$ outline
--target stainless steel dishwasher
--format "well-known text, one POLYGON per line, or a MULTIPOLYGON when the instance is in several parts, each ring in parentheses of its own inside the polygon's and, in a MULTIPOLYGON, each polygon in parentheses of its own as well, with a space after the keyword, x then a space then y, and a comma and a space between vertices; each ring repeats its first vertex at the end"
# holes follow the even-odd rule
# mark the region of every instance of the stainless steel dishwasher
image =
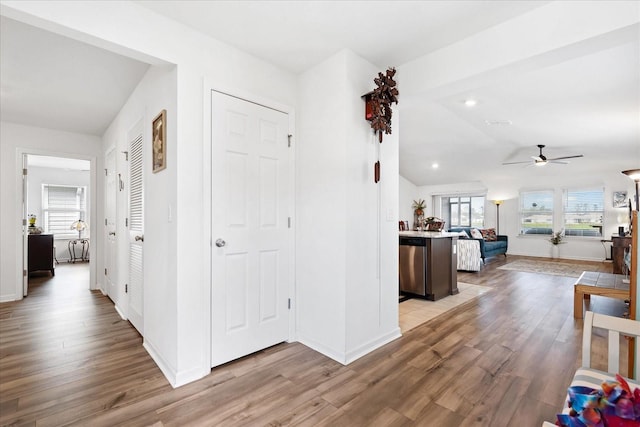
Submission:
POLYGON ((399 282, 400 292, 404 292, 422 296, 426 296, 426 258, 427 254, 426 239, 418 237, 399 236, 399 282))

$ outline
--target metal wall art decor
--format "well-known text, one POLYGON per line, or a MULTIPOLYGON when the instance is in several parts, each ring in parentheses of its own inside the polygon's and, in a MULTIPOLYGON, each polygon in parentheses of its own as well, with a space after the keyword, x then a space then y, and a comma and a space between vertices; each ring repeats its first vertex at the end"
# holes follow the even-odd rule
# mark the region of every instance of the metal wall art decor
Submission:
MULTIPOLYGON (((377 133, 379 142, 382 143, 383 137, 383 133, 391 134, 392 130, 391 125, 392 112, 391 103, 398 103, 398 98, 399 92, 396 87, 396 83, 393 78, 396 72, 395 68, 389 67, 384 75, 380 71, 377 78, 373 79, 377 87, 371 92, 364 95, 365 103, 365 118, 371 122, 371 126, 375 133, 377 133)), ((380 179, 380 161, 378 160, 374 166, 374 182, 377 183, 380 179)))

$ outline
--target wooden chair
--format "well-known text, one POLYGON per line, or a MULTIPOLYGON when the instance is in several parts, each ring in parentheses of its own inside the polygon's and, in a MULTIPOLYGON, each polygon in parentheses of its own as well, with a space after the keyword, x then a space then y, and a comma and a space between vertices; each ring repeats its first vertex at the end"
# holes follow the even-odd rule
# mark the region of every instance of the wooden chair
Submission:
MULTIPOLYGON (((608 364, 607 373, 619 373, 619 350, 620 334, 635 338, 634 345, 636 355, 640 349, 640 322, 638 321, 599 314, 587 311, 584 319, 582 351, 582 368, 591 368, 591 352, 592 328, 600 328, 608 330, 608 364)), ((628 377, 638 381, 639 378, 637 366, 634 373, 630 372, 628 377)))
MULTIPOLYGON (((571 386, 578 385, 598 389, 605 380, 615 380, 615 374, 619 372, 620 351, 619 347, 620 335, 636 338, 633 340, 636 354, 640 351, 640 321, 615 317, 586 311, 583 326, 582 359, 582 367, 575 372, 571 386), (593 328, 600 328, 608 331, 608 339, 607 372, 591 368, 591 357, 593 328)), ((638 370, 636 367, 635 372, 629 372, 629 384, 632 389, 640 386, 638 382, 638 370)), ((545 421, 542 427, 551 427, 555 425, 545 421)), ((565 406, 563 412, 567 413, 568 408, 565 400, 565 406)))

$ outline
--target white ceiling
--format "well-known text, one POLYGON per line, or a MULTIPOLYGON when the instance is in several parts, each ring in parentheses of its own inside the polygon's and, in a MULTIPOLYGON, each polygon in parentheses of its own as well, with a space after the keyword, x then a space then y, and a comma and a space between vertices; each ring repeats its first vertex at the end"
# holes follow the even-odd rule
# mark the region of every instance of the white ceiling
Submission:
POLYGON ((348 48, 372 63, 382 67, 402 64, 549 2, 545 1, 367 1, 191 1, 142 1, 137 3, 265 60, 297 74, 319 63, 344 48, 348 48))
POLYGON ((115 117, 147 70, 149 65, 75 40, 24 24, 2 16, 0 20, 0 103, 2 120, 41 127, 101 136, 115 117))
MULTIPOLYGON (((400 123, 394 123, 394 130, 400 128, 400 173, 417 185, 496 180, 572 173, 581 174, 635 168, 640 165, 640 24, 604 40, 588 40, 531 60, 526 66, 506 74, 482 75, 473 86, 465 80, 464 90, 435 94, 412 93, 402 86, 402 70, 413 60, 473 37, 504 22, 546 8, 547 1, 141 1, 137 4, 169 17, 289 71, 298 74, 345 47, 383 69, 390 65, 398 67, 400 123), (584 154, 584 158, 571 160, 570 165, 548 165, 543 168, 502 166, 501 162, 525 160, 538 153, 537 144, 544 144, 547 157, 584 154), (471 95, 479 101, 475 108, 464 107, 463 100, 471 95), (509 120, 511 125, 487 125, 486 121, 509 120), (433 162, 439 163, 439 170, 430 169, 433 162)), ((2 18, 1 81, 2 119, 100 135, 145 71, 147 65, 2 18)), ((544 37, 554 35, 553 16, 549 16, 549 28, 539 28, 544 37)), ((504 42, 518 45, 520 34, 515 34, 504 42)), ((606 2, 607 7, 615 8, 620 2, 606 2)), ((572 7, 582 7, 580 2, 571 2, 572 7)), ((498 47, 491 48, 494 56, 498 47)))

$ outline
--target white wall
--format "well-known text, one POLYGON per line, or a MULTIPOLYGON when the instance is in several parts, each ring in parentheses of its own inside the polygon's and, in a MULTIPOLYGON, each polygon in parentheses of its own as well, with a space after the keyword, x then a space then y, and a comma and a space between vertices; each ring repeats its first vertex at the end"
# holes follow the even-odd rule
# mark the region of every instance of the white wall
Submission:
MULTIPOLYGON (((247 94, 295 107, 296 84, 294 76, 225 44, 214 40, 132 2, 33 2, 7 1, 2 3, 3 15, 158 65, 176 64, 177 103, 173 117, 168 118, 168 168, 151 177, 144 173, 150 181, 144 201, 156 216, 145 223, 145 249, 157 244, 165 265, 150 257, 153 250, 145 251, 145 273, 158 280, 147 280, 149 287, 145 293, 152 300, 145 300, 145 345, 173 386, 178 386, 210 373, 210 284, 207 280, 211 260, 207 251, 210 236, 196 231, 206 229, 205 201, 210 195, 204 193, 203 181, 206 164, 204 130, 210 119, 204 117, 205 93, 204 80, 232 94, 247 94), (170 205, 173 210, 173 223, 167 224, 170 205), (147 270, 147 266, 157 268, 152 272, 147 270)), ((147 119, 158 112, 154 110, 144 112, 147 119)))
MULTIPOLYGON (((36 226, 40 227, 44 227, 44 215, 42 209, 42 185, 46 184, 76 186, 84 186, 87 190, 87 204, 86 221, 88 228, 82 233, 82 237, 90 239, 94 224, 89 223, 87 219, 91 217, 90 202, 93 195, 89 193, 90 185, 90 175, 89 171, 71 170, 66 170, 58 168, 54 168, 30 166, 28 169, 28 213, 36 215, 36 226)), ((54 242, 56 250, 56 259, 60 262, 68 261, 70 258, 68 247, 69 239, 56 238, 54 242)), ((80 257, 79 245, 76 249, 76 257, 80 257)))
MULTIPOLYGON (((175 65, 151 66, 103 136, 103 149, 105 154, 112 149, 116 148, 116 173, 122 176, 125 190, 117 193, 116 225, 117 270, 113 276, 116 283, 116 290, 109 294, 121 313, 128 318, 129 310, 125 285, 128 281, 128 260, 129 232, 124 220, 128 215, 129 162, 123 152, 129 150, 129 144, 141 125, 143 137, 144 217, 144 260, 143 267, 146 291, 144 296, 143 323, 150 326, 143 328, 145 344, 165 368, 172 372, 177 370, 175 338, 176 332, 175 318, 177 290, 175 286, 177 275, 171 248, 176 247, 176 229, 174 219, 169 217, 169 209, 176 211, 176 183, 177 97, 177 71, 175 65), (154 174, 151 167, 151 122, 163 108, 167 113, 167 169, 154 174)), ((104 211, 100 221, 104 225, 104 211)))
POLYGON ((360 97, 370 90, 378 69, 349 51, 342 51, 301 75, 298 82, 299 98, 297 161, 297 254, 296 275, 298 340, 345 364, 398 336, 397 271, 398 141, 397 133, 387 137, 381 146, 364 118, 364 104, 360 97), (380 184, 373 183, 373 169, 379 149, 382 168, 380 184))
MULTIPOLYGON (((418 187, 401 175, 399 177, 399 206, 398 210, 399 216, 399 220, 408 221, 410 227, 412 227, 413 223, 414 210, 412 208, 413 200, 417 200, 418 196, 418 187)), ((427 200, 427 212, 431 212, 428 209, 432 208, 430 200, 427 200)))
MULTIPOLYGON (((0 270, 0 301, 10 301, 22 298, 22 254, 18 248, 22 248, 22 228, 21 224, 22 214, 21 153, 90 159, 94 170, 100 167, 100 138, 93 136, 32 127, 6 122, 1 122, 0 127, 0 270)), ((96 263, 91 262, 90 287, 97 289, 100 285, 96 277, 96 263)), ((90 203, 91 214, 90 222, 95 224, 96 201, 94 197, 90 203)), ((96 174, 92 173, 89 192, 94 194, 97 181, 96 174)))

